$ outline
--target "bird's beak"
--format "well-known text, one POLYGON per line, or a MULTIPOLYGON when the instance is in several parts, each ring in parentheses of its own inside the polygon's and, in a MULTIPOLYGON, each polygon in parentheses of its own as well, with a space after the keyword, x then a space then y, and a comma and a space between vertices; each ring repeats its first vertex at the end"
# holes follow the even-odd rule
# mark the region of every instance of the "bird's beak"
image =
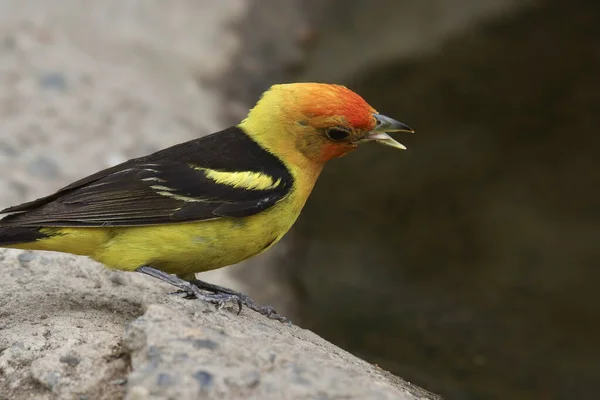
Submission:
POLYGON ((392 147, 405 150, 406 148, 404 145, 398 142, 388 135, 388 133, 395 132, 405 132, 414 133, 414 130, 409 127, 405 124, 381 114, 374 114, 377 124, 375 128, 368 133, 366 137, 360 141, 373 141, 392 147))

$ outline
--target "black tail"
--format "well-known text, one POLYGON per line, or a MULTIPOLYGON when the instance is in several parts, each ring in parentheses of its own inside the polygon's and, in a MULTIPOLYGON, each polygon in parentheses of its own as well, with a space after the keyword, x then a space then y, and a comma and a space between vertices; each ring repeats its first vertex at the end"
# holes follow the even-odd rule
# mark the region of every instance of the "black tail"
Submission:
POLYGON ((47 238, 49 236, 40 232, 39 228, 21 227, 0 227, 0 246, 6 246, 24 243, 33 242, 39 239, 47 238))

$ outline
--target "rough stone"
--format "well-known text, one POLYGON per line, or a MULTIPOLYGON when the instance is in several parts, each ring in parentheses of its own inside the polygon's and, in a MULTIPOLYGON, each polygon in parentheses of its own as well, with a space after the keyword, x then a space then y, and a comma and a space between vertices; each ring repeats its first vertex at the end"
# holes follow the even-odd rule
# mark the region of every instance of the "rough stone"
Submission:
POLYGON ((211 306, 170 296, 167 302, 149 305, 144 315, 127 325, 123 345, 131 354, 132 371, 128 379, 126 399, 138 399, 141 392, 149 399, 164 399, 169 398, 194 399, 201 394, 206 399, 303 399, 326 398, 373 399, 407 399, 430 398, 434 397, 404 382, 395 382, 382 371, 331 344, 311 332, 298 327, 266 319, 255 313, 245 311, 236 316, 234 307, 217 311, 211 306), (197 343, 213 343, 218 345, 198 346, 197 343))

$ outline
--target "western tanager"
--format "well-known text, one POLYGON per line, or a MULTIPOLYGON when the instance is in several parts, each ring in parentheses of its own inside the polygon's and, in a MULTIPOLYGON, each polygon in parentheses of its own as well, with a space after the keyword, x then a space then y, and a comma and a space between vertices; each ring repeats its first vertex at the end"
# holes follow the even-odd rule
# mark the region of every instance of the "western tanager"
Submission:
POLYGON ((197 280, 195 273, 231 265, 263 252, 281 239, 298 217, 325 163, 352 151, 360 143, 373 141, 399 149, 406 148, 389 136, 388 132, 413 132, 407 125, 377 113, 361 96, 343 86, 317 83, 292 83, 272 86, 237 126, 174 146, 143 157, 130 160, 77 181, 46 197, 2 210, 0 214, 8 214, 0 220, 0 247, 64 252, 87 256, 111 268, 144 273, 173 284, 187 295, 221 306, 226 302, 233 301, 273 318, 284 320, 270 306, 260 306, 241 293, 197 280))

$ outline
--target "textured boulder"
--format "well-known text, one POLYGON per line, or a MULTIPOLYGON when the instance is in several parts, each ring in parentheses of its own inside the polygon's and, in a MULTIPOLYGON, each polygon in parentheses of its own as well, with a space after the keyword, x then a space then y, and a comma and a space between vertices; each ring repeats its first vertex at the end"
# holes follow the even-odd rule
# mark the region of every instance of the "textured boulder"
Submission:
POLYGON ((317 398, 396 399, 427 399, 436 397, 352 355, 304 329, 267 319, 247 309, 238 316, 233 306, 219 309, 198 301, 181 299, 168 293, 174 289, 152 278, 137 274, 111 271, 93 262, 73 256, 46 255, 14 251, 2 251, 3 260, 0 307, 0 395, 12 399, 40 398, 140 399, 313 399, 317 398))
POLYGON ((189 399, 203 398, 212 399, 321 399, 338 398, 373 399, 425 399, 433 396, 400 380, 340 349, 311 332, 292 325, 266 319, 250 311, 237 315, 230 309, 215 311, 213 307, 186 300, 169 300, 164 304, 152 304, 143 315, 128 326, 124 338, 124 347, 131 352, 132 372, 129 377, 126 399, 168 398, 189 399))

